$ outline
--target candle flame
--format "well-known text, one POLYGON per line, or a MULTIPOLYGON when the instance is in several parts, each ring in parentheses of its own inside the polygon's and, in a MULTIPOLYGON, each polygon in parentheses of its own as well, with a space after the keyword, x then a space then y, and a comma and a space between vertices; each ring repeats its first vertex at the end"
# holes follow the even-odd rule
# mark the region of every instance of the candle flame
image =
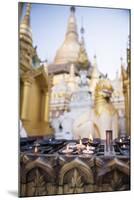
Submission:
POLYGON ((34 150, 35 153, 39 152, 38 151, 37 145, 34 150))
POLYGON ((119 142, 122 142, 122 139, 120 138, 119 142))

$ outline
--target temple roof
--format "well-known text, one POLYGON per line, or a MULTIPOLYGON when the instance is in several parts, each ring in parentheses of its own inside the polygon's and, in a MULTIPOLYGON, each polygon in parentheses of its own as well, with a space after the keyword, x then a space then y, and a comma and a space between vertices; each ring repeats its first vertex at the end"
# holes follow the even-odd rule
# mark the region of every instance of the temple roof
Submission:
POLYGON ((59 49, 57 50, 56 55, 54 61, 55 64, 64 64, 70 62, 76 62, 77 59, 80 46, 78 39, 77 27, 75 15, 75 8, 72 6, 70 9, 70 16, 69 16, 67 29, 64 42, 63 43, 59 49))

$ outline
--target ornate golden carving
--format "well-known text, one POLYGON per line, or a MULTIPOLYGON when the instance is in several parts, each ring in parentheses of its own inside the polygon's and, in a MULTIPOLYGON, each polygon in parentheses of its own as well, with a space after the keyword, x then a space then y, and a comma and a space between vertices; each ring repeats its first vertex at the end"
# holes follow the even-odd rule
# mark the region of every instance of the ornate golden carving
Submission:
POLYGON ((84 190, 83 185, 85 184, 82 182, 82 178, 79 173, 78 170, 74 169, 72 177, 70 183, 68 183, 68 193, 72 193, 73 194, 78 193, 82 193, 84 190))
POLYGON ((89 166, 85 164, 85 163, 78 159, 76 159, 64 165, 61 170, 59 176, 59 184, 62 185, 63 185, 64 181, 64 177, 68 171, 69 172, 71 170, 77 168, 75 169, 79 168, 80 171, 83 172, 84 176, 86 177, 87 183, 91 183, 92 185, 93 181, 93 176, 92 171, 89 166))
POLYGON ((31 190, 33 190, 33 196, 45 195, 48 194, 46 186, 46 183, 44 179, 44 176, 40 174, 39 170, 37 168, 35 172, 36 174, 34 178, 34 180, 31 185, 31 190))
POLYGON ((120 159, 115 158, 104 164, 103 169, 100 165, 100 169, 98 171, 97 183, 99 186, 100 187, 96 190, 103 191, 109 191, 128 190, 129 188, 129 172, 130 174, 129 164, 128 166, 125 162, 118 160, 120 159))
POLYGON ((125 158, 121 159, 110 157, 106 158, 105 156, 100 158, 96 156, 91 158, 87 157, 83 157, 79 158, 77 157, 74 159, 70 157, 66 156, 60 156, 55 155, 51 157, 45 157, 39 158, 33 161, 30 156, 26 155, 28 162, 21 158, 21 188, 20 186, 21 192, 21 196, 29 196, 59 194, 81 193, 86 192, 96 192, 122 190, 129 190, 129 177, 130 173, 129 164, 128 158, 124 160, 125 158))

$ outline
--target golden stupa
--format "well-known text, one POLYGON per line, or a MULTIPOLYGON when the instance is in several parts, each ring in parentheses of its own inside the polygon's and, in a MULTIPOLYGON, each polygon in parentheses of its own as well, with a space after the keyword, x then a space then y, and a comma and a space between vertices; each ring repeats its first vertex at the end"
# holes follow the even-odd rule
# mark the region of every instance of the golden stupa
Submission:
POLYGON ((56 64, 65 64, 71 62, 76 62, 76 60, 77 60, 80 47, 79 41, 78 38, 77 27, 75 15, 75 7, 72 6, 70 9, 71 13, 69 17, 68 23, 67 30, 66 34, 65 39, 62 45, 58 50, 55 57, 54 62, 56 64))

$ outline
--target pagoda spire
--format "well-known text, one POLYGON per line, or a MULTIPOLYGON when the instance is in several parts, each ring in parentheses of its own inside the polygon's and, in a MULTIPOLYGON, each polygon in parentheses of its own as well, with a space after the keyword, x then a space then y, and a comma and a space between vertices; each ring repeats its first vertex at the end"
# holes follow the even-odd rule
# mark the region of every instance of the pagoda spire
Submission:
POLYGON ((19 36, 20 46, 20 64, 21 68, 26 69, 31 68, 33 63, 32 64, 33 60, 33 56, 35 56, 35 51, 37 50, 33 48, 32 31, 30 25, 30 18, 31 4, 29 3, 27 3, 26 8, 26 12, 20 24, 19 36))
POLYGON ((78 38, 77 27, 75 15, 75 8, 76 7, 72 6, 70 8, 70 15, 68 21, 67 30, 66 35, 66 39, 69 39, 78 41, 78 38))
POLYGON ((27 3, 26 8, 26 12, 23 18, 21 23, 20 24, 20 39, 23 38, 25 38, 23 39, 32 45, 32 33, 30 25, 30 19, 31 5, 30 3, 27 3))
POLYGON ((84 37, 85 30, 83 24, 83 17, 82 19, 82 23, 80 31, 81 35, 80 48, 78 56, 78 62, 77 60, 78 68, 79 69, 88 70, 90 65, 89 62, 88 56, 86 51, 84 37))
POLYGON ((31 4, 29 3, 27 3, 26 9, 26 13, 22 21, 22 23, 28 26, 30 26, 30 18, 31 4))
POLYGON ((85 45, 84 36, 85 30, 83 24, 83 18, 82 16, 81 23, 81 27, 80 31, 81 35, 81 42, 80 40, 81 45, 85 46, 83 45, 85 45))
POLYGON ((56 53, 55 59, 54 62, 56 64, 62 64, 73 63, 77 61, 78 54, 80 46, 79 39, 78 41, 77 25, 75 15, 75 8, 76 7, 72 6, 70 8, 70 15, 68 20, 67 29, 65 36, 64 42, 63 43, 56 53))

